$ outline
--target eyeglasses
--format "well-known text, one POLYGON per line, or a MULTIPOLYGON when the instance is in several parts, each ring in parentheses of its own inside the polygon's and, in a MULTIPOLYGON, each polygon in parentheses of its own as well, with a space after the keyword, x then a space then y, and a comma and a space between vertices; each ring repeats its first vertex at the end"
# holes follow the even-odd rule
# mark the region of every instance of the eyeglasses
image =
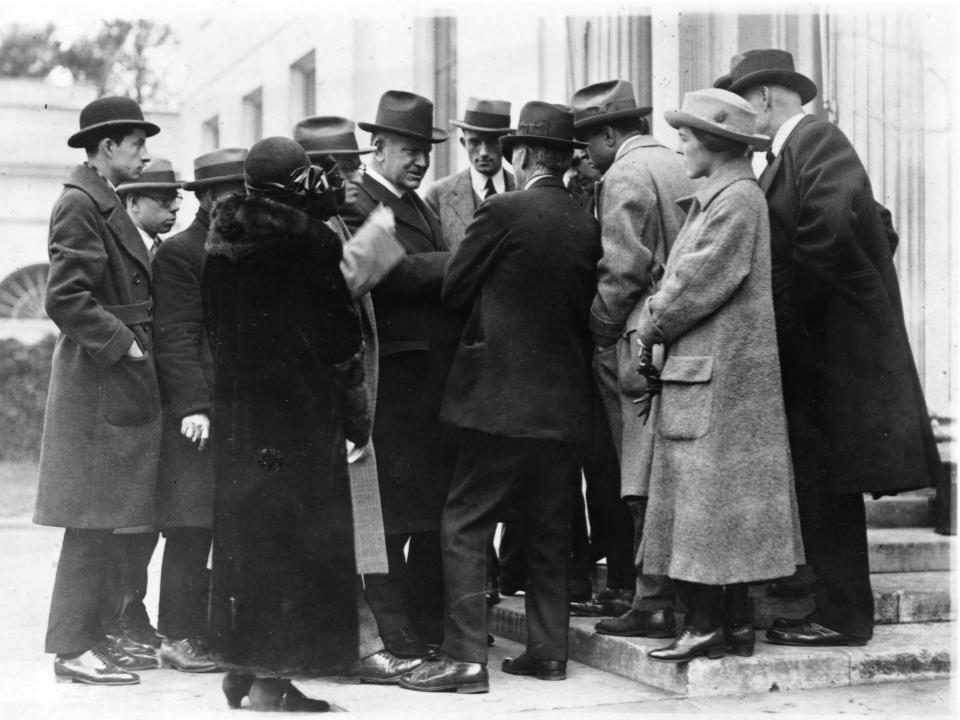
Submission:
POLYGON ((165 209, 172 210, 179 207, 182 199, 181 195, 179 193, 172 196, 167 196, 161 197, 153 195, 145 195, 149 198, 165 209))

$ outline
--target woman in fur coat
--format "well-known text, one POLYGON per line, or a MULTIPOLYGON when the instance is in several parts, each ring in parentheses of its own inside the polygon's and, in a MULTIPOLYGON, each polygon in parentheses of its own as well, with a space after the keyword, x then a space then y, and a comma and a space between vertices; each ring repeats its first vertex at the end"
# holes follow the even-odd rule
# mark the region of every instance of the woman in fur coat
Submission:
POLYGON ((370 424, 364 391, 359 318, 340 271, 342 241, 322 221, 337 211, 335 172, 312 167, 303 149, 290 139, 270 137, 253 145, 244 164, 247 195, 234 195, 216 208, 206 244, 208 254, 203 277, 204 313, 217 375, 213 404, 216 431, 211 438, 215 471, 214 540, 209 633, 211 649, 221 665, 230 670, 223 683, 229 705, 236 708, 247 695, 254 710, 328 710, 325 702, 304 697, 290 682, 290 676, 338 674, 357 660, 357 604, 351 499, 344 439, 363 447, 368 441, 370 424))

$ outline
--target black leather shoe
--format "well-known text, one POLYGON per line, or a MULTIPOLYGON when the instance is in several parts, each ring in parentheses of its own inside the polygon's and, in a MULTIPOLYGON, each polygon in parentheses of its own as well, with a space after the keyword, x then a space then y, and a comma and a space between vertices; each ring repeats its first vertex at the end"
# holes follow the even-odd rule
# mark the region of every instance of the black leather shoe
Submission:
POLYGON ((426 662, 423 658, 398 658, 387 651, 383 650, 367 656, 357 661, 347 674, 341 676, 337 679, 342 683, 353 684, 363 683, 384 685, 391 684, 397 684, 402 676, 426 662))
POLYGON ((163 639, 159 653, 160 667, 171 668, 182 672, 199 673, 217 672, 221 669, 211 657, 205 652, 197 638, 186 638, 178 640, 163 639))
POLYGON ((724 657, 725 651, 725 638, 723 628, 718 628, 706 633, 701 633, 690 627, 686 627, 670 646, 650 651, 648 655, 651 659, 663 662, 679 663, 686 662, 697 657, 705 656, 711 659, 716 659, 724 657))
POLYGON ((512 582, 508 580, 504 580, 501 577, 499 591, 502 596, 513 596, 525 592, 525 584, 512 582))
POLYGON ((145 643, 141 643, 133 639, 124 632, 119 634, 108 634, 107 638, 121 648, 128 654, 139 657, 156 657, 156 649, 151 645, 145 643))
POLYGON ((139 684, 140 680, 138 675, 115 665, 100 644, 74 658, 68 659, 57 656, 54 661, 54 674, 57 682, 72 682, 96 685, 130 685, 139 684))
POLYGON ((155 650, 159 649, 163 640, 152 626, 147 625, 145 626, 135 626, 125 628, 122 633, 124 646, 128 643, 134 643, 151 647, 155 650))
POLYGON ((502 662, 501 669, 508 674, 528 676, 534 676, 539 679, 553 681, 566 679, 566 662, 554 660, 540 660, 525 652, 515 659, 507 658, 502 662))
POLYGON ((158 668, 160 664, 158 658, 154 655, 136 655, 131 653, 112 637, 108 636, 100 644, 101 648, 113 664, 125 670, 136 672, 158 668))
POLYGON ((751 625, 745 625, 738 627, 732 627, 725 628, 726 642, 726 652, 743 657, 749 657, 753 655, 756 638, 755 628, 751 625))
POLYGON ((499 582, 498 576, 487 577, 485 591, 486 602, 489 607, 500 603, 499 582))
POLYGON ((807 565, 802 565, 797 568, 793 575, 769 583, 766 590, 767 594, 775 597, 792 598, 806 597, 814 592, 815 584, 815 574, 812 567, 807 565))
POLYGON ((617 617, 629 611, 632 606, 634 591, 630 589, 616 589, 607 588, 594 595, 590 601, 584 602, 570 602, 570 614, 576 616, 608 616, 617 617))
POLYGON ((442 655, 423 664, 401 678, 399 682, 399 686, 406 689, 429 692, 454 691, 460 693, 485 693, 489 691, 489 684, 486 664, 461 661, 442 655))
POLYGON ((253 675, 231 671, 226 673, 222 682, 222 689, 227 701, 229 707, 233 709, 238 709, 241 707, 242 699, 247 696, 252 686, 254 679, 253 675))
POLYGON ((436 653, 412 630, 406 628, 381 636, 385 647, 391 654, 399 658, 427 658, 436 653))
POLYGON ((866 644, 870 638, 856 638, 828 628, 810 620, 805 620, 799 624, 788 627, 771 627, 766 633, 765 640, 771 644, 804 646, 861 646, 866 644))
POLYGON ((771 624, 771 628, 788 628, 796 626, 806 622, 806 618, 775 618, 771 624))
POLYGON ((671 638, 676 636, 677 630, 673 610, 666 608, 653 611, 631 609, 619 617, 600 621, 594 626, 598 634, 625 637, 671 638))
POLYGON ((326 712, 331 708, 326 701, 310 698, 306 696, 294 686, 290 680, 275 678, 255 678, 248 693, 251 708, 256 711, 320 712, 326 712))

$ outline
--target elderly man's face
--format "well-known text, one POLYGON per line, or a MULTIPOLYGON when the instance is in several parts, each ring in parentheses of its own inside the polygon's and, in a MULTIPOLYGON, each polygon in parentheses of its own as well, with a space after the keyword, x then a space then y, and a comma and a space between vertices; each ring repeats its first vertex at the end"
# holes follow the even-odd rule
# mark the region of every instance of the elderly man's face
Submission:
POLYGON ((496 175, 502 168, 502 156, 498 133, 485 133, 468 130, 462 130, 461 145, 466 149, 470 163, 479 173, 488 176, 496 175))
POLYGON ((374 155, 382 175, 400 189, 410 191, 419 187, 430 164, 430 153, 433 147, 429 142, 383 132, 379 137, 381 141, 374 155))

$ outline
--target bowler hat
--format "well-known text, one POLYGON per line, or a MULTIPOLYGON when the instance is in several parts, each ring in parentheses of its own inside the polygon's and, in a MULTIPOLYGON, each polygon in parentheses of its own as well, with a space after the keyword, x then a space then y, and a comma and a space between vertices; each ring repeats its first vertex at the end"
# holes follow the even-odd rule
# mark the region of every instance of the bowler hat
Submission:
POLYGON ((752 87, 767 84, 781 85, 795 91, 799 94, 802 104, 807 104, 815 98, 818 91, 816 86, 812 80, 794 70, 793 56, 788 52, 777 49, 746 50, 732 57, 730 73, 719 77, 714 83, 714 87, 725 89, 740 94, 752 87))
POLYGON ((155 124, 145 121, 140 106, 132 99, 120 96, 106 96, 94 100, 81 109, 79 119, 79 131, 70 136, 67 142, 69 147, 83 148, 91 142, 103 137, 113 128, 121 127, 142 128, 148 138, 160 133, 160 128, 155 124))
POLYGON ((348 119, 336 116, 312 116, 300 120, 293 129, 293 139, 303 147, 312 160, 327 155, 357 155, 373 152, 373 147, 359 148, 355 134, 355 123, 348 119))
POLYGON ((244 162, 244 180, 247 186, 267 186, 273 184, 287 187, 298 170, 310 166, 311 164, 306 152, 300 145, 290 138, 275 136, 262 139, 252 146, 244 162))
POLYGON ((571 99, 571 107, 574 117, 574 127, 578 129, 593 125, 598 125, 630 117, 639 117, 649 114, 653 108, 648 106, 638 107, 631 83, 623 80, 611 80, 590 85, 577 91, 571 99))
POLYGON ((510 127, 510 119, 511 103, 507 101, 486 99, 470 97, 462 120, 451 120, 450 124, 465 130, 487 133, 511 133, 515 131, 510 127))
POLYGON ((445 142, 449 137, 446 131, 432 126, 434 105, 426 98, 406 91, 389 90, 382 95, 379 103, 375 122, 369 123, 359 122, 358 126, 362 129, 371 132, 384 131, 433 143, 445 142))
POLYGON ((172 164, 168 160, 161 158, 153 158, 135 181, 120 183, 117 187, 118 194, 122 194, 145 190, 175 190, 183 186, 182 182, 176 179, 172 164))
POLYGON ((708 88, 685 93, 681 110, 667 111, 664 116, 667 122, 673 127, 688 126, 716 136, 738 141, 757 149, 763 149, 771 140, 767 135, 755 134, 756 112, 750 104, 740 96, 726 90, 715 88, 708 88))
POLYGON ((235 182, 242 182, 244 178, 244 161, 247 156, 247 150, 242 148, 221 148, 202 155, 194 159, 194 180, 183 184, 184 189, 194 191, 214 185, 235 182))
POLYGON ((517 143, 563 149, 585 148, 587 144, 574 140, 574 124, 573 115, 566 106, 539 101, 532 101, 525 104, 521 110, 516 134, 501 136, 500 141, 505 157, 511 162, 513 148, 517 143))

